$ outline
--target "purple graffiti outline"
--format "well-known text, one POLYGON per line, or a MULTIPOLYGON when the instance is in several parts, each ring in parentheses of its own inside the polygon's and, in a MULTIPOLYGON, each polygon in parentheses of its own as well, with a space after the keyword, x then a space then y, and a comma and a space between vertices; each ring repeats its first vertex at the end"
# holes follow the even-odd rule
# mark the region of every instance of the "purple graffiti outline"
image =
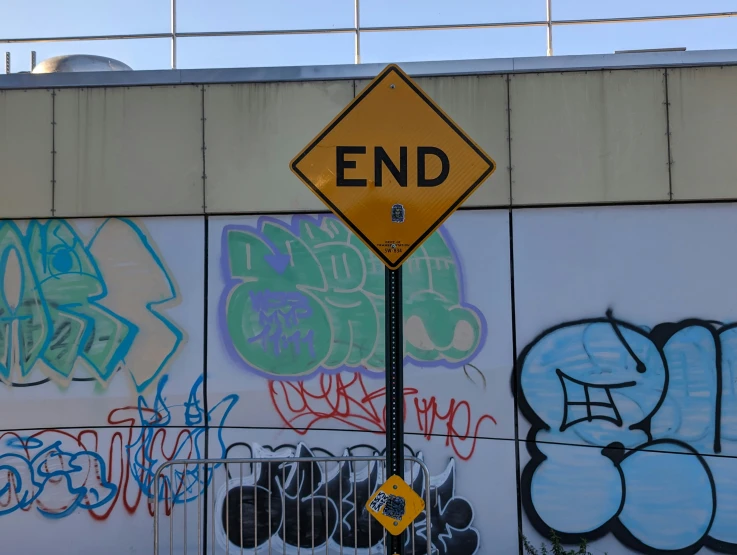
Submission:
MULTIPOLYGON (((227 352, 233 360, 255 374, 273 381, 302 381, 322 375, 335 375, 345 372, 359 372, 372 379, 380 379, 384 374, 384 370, 372 371, 362 366, 352 367, 345 365, 332 369, 327 369, 320 365, 310 374, 286 375, 275 375, 252 366, 238 353, 230 337, 227 325, 227 301, 230 293, 243 281, 231 275, 227 242, 229 231, 249 232, 257 236, 268 246, 275 255, 282 254, 273 242, 263 234, 263 228, 266 223, 271 223, 289 231, 296 237, 300 237, 299 229, 302 222, 310 223, 320 228, 324 220, 331 219, 343 225, 335 216, 328 214, 309 215, 305 214, 292 215, 290 222, 269 216, 260 216, 255 225, 243 224, 226 224, 222 229, 220 243, 220 264, 224 285, 219 301, 218 312, 218 325, 227 352)), ((485 345, 487 338, 487 322, 482 312, 475 306, 466 301, 465 282, 456 245, 443 224, 438 230, 449 250, 454 262, 457 281, 459 285, 459 306, 476 314, 480 323, 480 337, 477 347, 464 358, 453 362, 443 359, 428 361, 418 360, 409 355, 404 356, 404 365, 410 364, 422 368, 433 368, 444 367, 452 369, 461 368, 475 358, 485 345)))

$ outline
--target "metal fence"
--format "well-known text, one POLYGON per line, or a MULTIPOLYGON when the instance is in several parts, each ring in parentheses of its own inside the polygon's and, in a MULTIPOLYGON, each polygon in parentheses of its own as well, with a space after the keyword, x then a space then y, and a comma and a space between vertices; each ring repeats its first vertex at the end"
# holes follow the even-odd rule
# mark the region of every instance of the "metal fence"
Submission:
MULTIPOLYGON (((176 460, 162 464, 154 476, 154 555, 263 554, 387 554, 388 538, 382 526, 365 509, 366 502, 388 477, 384 457, 345 457, 304 457, 176 460)), ((432 555, 431 505, 430 473, 422 461, 413 457, 405 457, 405 481, 425 500, 425 509, 404 534, 406 555, 432 555)))
POLYGON ((544 27, 547 29, 546 38, 547 55, 552 57, 554 50, 554 31, 555 27, 601 24, 710 19, 737 17, 737 11, 644 16, 588 19, 554 19, 554 0, 537 0, 546 4, 546 20, 494 22, 471 22, 462 24, 380 26, 362 26, 360 0, 353 0, 354 23, 351 27, 295 29, 201 32, 178 32, 177 27, 177 0, 170 0, 170 28, 168 32, 129 34, 123 34, 18 38, 0 38, 0 44, 64 42, 135 39, 170 39, 170 64, 172 69, 177 69, 177 40, 187 38, 202 38, 255 36, 352 34, 354 38, 354 63, 361 63, 361 36, 367 33, 475 29, 518 28, 544 27))

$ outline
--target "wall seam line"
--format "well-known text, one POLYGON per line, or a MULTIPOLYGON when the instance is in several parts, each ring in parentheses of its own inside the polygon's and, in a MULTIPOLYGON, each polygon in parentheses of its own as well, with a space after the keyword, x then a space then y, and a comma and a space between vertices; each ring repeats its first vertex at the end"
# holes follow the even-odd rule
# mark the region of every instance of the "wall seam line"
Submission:
MULTIPOLYGON (((538 204, 522 204, 514 205, 515 210, 538 210, 569 208, 611 208, 634 207, 680 206, 699 205, 737 205, 737 197, 733 198, 700 198, 696 199, 652 200, 623 201, 609 202, 569 202, 538 204)), ((145 213, 129 212, 124 213, 100 212, 87 215, 83 215, 51 217, 48 219, 64 219, 72 217, 76 220, 84 220, 118 218, 149 218, 198 217, 204 215, 200 212, 145 213)), ((332 212, 325 209, 296 210, 241 211, 226 211, 209 213, 210 216, 227 217, 273 216, 287 216, 303 214, 310 215, 328 215, 332 212)), ((488 211, 493 212, 509 211, 510 207, 509 203, 500 205, 464 206, 458 208, 458 212, 488 211)), ((6 220, 31 219, 41 217, 37 214, 30 213, 25 216, 21 215, 11 218, 2 218, 6 220)))
MULTIPOLYGON (((203 386, 204 433, 205 442, 204 449, 204 455, 206 459, 210 456, 209 448, 210 424, 208 389, 208 355, 209 329, 208 325, 209 305, 209 219, 206 206, 206 188, 207 184, 206 163, 206 121, 205 104, 206 84, 200 87, 201 96, 202 172, 202 211, 204 216, 203 279, 203 352, 202 364, 203 386)), ((202 543, 205 554, 209 551, 207 547, 208 534, 208 523, 211 516, 214 524, 214 515, 210 515, 209 488, 204 488, 203 510, 202 543)), ((204 473, 204 484, 210 484, 209 475, 210 469, 205 464, 204 473)), ((213 552, 217 548, 213 545, 213 552)))
POLYGON ((202 208, 203 214, 207 214, 206 199, 207 201, 206 192, 207 181, 206 164, 206 110, 205 105, 206 85, 201 85, 201 122, 202 144, 201 148, 202 152, 202 208))
POLYGON ((512 174, 513 170, 512 165, 512 148, 511 125, 511 74, 506 74, 506 91, 507 133, 507 138, 508 154, 507 167, 509 175, 508 202, 508 207, 511 209, 513 205, 513 178, 512 174))
MULTIPOLYGON (((210 457, 210 425, 208 383, 208 361, 209 327, 208 323, 209 309, 209 218, 207 214, 206 199, 207 176, 206 169, 206 109, 205 105, 206 85, 200 85, 201 106, 201 141, 202 163, 202 211, 204 216, 203 275, 203 348, 202 363, 203 385, 203 407, 205 416, 204 423, 204 436, 205 440, 204 455, 206 459, 210 457)), ((204 498, 202 536, 202 543, 205 553, 209 552, 207 545, 209 535, 208 530, 209 518, 213 519, 212 524, 214 528, 214 514, 211 516, 211 505, 209 500, 210 488, 204 487, 204 498)), ((204 484, 210 484, 209 472, 213 471, 205 464, 204 475, 204 484)), ((217 546, 212 545, 213 553, 217 546)))
MULTIPOLYGON (((204 423, 204 436, 205 440, 204 453, 206 459, 209 458, 209 440, 210 422, 208 396, 208 343, 209 339, 208 335, 209 331, 208 325, 209 285, 209 218, 205 213, 204 220, 204 259, 203 278, 204 282, 203 289, 203 353, 202 362, 203 384, 203 408, 205 416, 204 423)), ((207 527, 210 505, 208 497, 209 493, 209 487, 204 487, 204 504, 203 511, 204 515, 202 533, 202 544, 207 554, 208 525, 207 527)), ((208 468, 205 464, 204 475, 204 483, 209 484, 208 468)), ((212 548, 214 551, 215 547, 213 544, 212 548)))
POLYGON ((665 67, 664 72, 665 111, 666 123, 667 155, 668 179, 668 186, 669 190, 668 192, 669 200, 673 202, 673 191, 672 168, 673 164, 672 155, 671 138, 670 115, 669 86, 668 71, 665 67))
POLYGON ((56 105, 56 90, 52 89, 51 92, 51 120, 51 170, 51 213, 52 219, 55 215, 56 209, 55 207, 56 187, 56 175, 55 171, 56 167, 56 121, 55 117, 56 105))
POLYGON ((511 322, 512 344, 512 375, 511 384, 513 396, 514 418, 515 472, 516 498, 516 506, 518 526, 518 554, 523 555, 521 490, 520 467, 519 416, 518 406, 517 367, 516 313, 515 293, 514 255, 512 190, 513 186, 512 166, 511 107, 511 76, 507 74, 506 82, 507 126, 509 190, 508 222, 509 244, 510 280, 511 322))

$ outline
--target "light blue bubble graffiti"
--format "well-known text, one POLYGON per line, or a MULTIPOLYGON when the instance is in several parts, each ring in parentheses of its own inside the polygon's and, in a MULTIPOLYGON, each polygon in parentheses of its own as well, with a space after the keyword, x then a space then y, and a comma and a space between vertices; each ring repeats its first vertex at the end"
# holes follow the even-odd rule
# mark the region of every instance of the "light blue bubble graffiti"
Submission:
POLYGON ((696 319, 658 325, 651 329, 619 321, 609 311, 605 317, 569 322, 545 331, 521 352, 515 383, 519 387, 521 411, 531 424, 528 447, 531 458, 522 473, 523 506, 532 524, 542 535, 554 528, 566 542, 577 543, 582 536, 592 540, 612 532, 628 548, 647 553, 694 553, 704 547, 737 554, 737 411, 736 378, 737 360, 737 326, 696 319))

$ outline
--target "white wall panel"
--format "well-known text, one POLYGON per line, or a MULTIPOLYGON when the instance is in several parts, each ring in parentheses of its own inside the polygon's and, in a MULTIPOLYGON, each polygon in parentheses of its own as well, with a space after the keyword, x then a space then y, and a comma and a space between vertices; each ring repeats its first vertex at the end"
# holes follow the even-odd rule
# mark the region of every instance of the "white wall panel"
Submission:
POLYGON ((732 293, 737 264, 732 252, 737 231, 736 205, 684 205, 679 206, 531 209, 514 212, 516 338, 519 352, 518 375, 519 437, 529 442, 522 445, 521 493, 525 513, 537 531, 546 535, 551 528, 577 543, 582 533, 605 539, 590 549, 594 553, 671 553, 680 550, 696 553, 704 545, 721 545, 723 553, 737 551, 737 505, 732 501, 737 495, 737 394, 734 369, 737 361, 737 299, 732 293))
MULTIPOLYGON (((233 418, 254 427, 293 428, 332 428, 380 433, 383 425, 380 416, 366 418, 367 413, 381 414, 384 406, 383 265, 334 216, 301 216, 284 217, 221 217, 210 222, 209 323, 209 402, 213 407, 227 395, 235 392, 244 399, 233 410, 233 418), (335 395, 346 397, 350 414, 330 411, 335 395)), ((416 391, 406 395, 408 409, 407 432, 419 434, 451 434, 451 452, 467 457, 473 453, 475 441, 456 437, 514 438, 514 411, 508 379, 512 358, 508 215, 506 211, 456 213, 404 266, 406 371, 405 386, 416 391)))

